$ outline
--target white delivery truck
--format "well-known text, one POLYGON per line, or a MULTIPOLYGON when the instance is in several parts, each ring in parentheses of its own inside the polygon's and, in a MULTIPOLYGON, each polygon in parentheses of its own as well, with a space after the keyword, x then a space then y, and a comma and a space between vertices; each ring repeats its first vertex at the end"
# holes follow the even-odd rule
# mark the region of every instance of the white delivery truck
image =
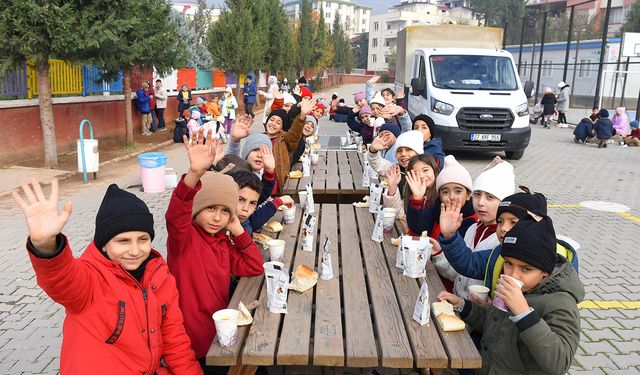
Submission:
POLYGON ((531 93, 532 83, 527 82, 526 90, 520 82, 511 53, 501 50, 503 29, 461 25, 413 25, 398 31, 395 89, 406 93, 409 114, 412 118, 422 113, 429 115, 435 122, 434 136, 441 137, 445 151, 465 150, 478 151, 504 151, 508 159, 521 159, 529 143, 531 131, 529 124, 528 97, 525 92, 531 93))

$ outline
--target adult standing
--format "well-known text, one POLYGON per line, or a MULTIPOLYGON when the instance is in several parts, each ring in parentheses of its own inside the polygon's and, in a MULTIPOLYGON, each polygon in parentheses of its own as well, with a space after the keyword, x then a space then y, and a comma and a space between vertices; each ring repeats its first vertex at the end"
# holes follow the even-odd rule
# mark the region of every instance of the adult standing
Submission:
POLYGON ((178 92, 177 98, 178 102, 178 113, 182 114, 184 110, 190 107, 190 103, 192 99, 191 91, 186 83, 181 84, 181 88, 178 92))
POLYGON ((167 91, 163 88, 161 79, 157 79, 155 82, 155 113, 158 120, 158 131, 162 132, 167 130, 164 117, 164 112, 166 108, 167 104, 167 91))
POLYGON ((150 103, 151 95, 149 91, 149 86, 147 82, 143 82, 141 88, 136 90, 136 103, 137 109, 141 114, 141 121, 142 135, 147 136, 151 135, 150 128, 151 124, 150 103))
POLYGON ((151 124, 150 129, 151 133, 155 133, 156 131, 157 123, 155 113, 156 104, 155 101, 155 91, 153 86, 152 86, 150 81, 145 81, 145 83, 149 86, 150 102, 149 101, 150 107, 151 124))
POLYGON ((263 113, 263 117, 262 124, 265 125, 268 117, 271 112, 271 107, 276 96, 279 92, 279 88, 277 82, 277 76, 268 76, 268 82, 267 91, 258 90, 259 94, 266 98, 265 105, 263 113))
POLYGON ((570 103, 570 92, 569 87, 571 86, 562 81, 558 83, 559 93, 557 99, 558 122, 558 126, 562 128, 567 128, 566 112, 568 111, 570 103))
POLYGON ((256 102, 256 98, 257 90, 256 86, 251 75, 246 75, 245 82, 243 90, 244 96, 245 114, 249 115, 253 118, 255 118, 255 115, 252 110, 253 106, 256 102))

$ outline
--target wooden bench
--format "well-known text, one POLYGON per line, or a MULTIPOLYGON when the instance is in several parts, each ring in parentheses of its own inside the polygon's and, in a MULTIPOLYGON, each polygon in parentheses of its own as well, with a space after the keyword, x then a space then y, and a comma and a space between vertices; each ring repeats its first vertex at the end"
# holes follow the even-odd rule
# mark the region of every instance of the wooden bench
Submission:
MULTIPOLYGON (((302 211, 297 210, 295 224, 285 226, 278 238, 286 240, 284 264, 292 270, 301 263, 318 270, 321 262, 322 246, 326 237, 330 240, 334 278, 330 280, 319 280, 315 287, 303 293, 288 291, 288 314, 272 314, 266 306, 266 284, 263 277, 242 278, 229 304, 229 308, 236 308, 239 301, 247 303, 258 297, 261 305, 254 311, 254 323, 249 327, 239 327, 237 344, 226 350, 213 342, 207 356, 207 364, 232 366, 230 374, 251 374, 260 366, 317 366, 363 368, 378 367, 399 369, 481 368, 481 358, 467 331, 444 333, 433 320, 427 325, 421 326, 411 318, 420 286, 420 280, 403 276, 401 269, 395 267, 396 248, 387 237, 381 244, 371 240, 374 218, 366 208, 355 208, 351 205, 321 204, 316 206, 315 243, 311 252, 300 250, 299 238, 302 211)), ((431 301, 444 287, 431 264, 428 269, 428 282, 431 301)))

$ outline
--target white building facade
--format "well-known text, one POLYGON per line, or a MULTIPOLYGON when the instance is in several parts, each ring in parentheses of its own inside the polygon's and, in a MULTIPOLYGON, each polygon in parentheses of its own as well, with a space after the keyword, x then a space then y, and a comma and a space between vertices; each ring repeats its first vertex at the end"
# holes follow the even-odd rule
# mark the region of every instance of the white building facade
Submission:
MULTIPOLYGON (((361 33, 365 33, 369 31, 371 12, 371 8, 366 6, 362 6, 350 0, 312 0, 312 9, 316 11, 322 10, 325 18, 325 23, 331 28, 336 17, 339 16, 342 27, 346 34, 351 37, 361 33)), ((303 0, 294 0, 290 1, 284 0, 283 4, 285 11, 290 19, 298 19, 302 8, 303 0)))
POLYGON ((410 25, 423 24, 441 24, 445 23, 468 24, 477 24, 472 11, 463 5, 468 5, 468 0, 453 1, 446 3, 449 5, 442 5, 426 0, 407 0, 398 5, 392 7, 385 13, 371 16, 371 23, 369 27, 369 44, 367 70, 381 72, 389 69, 389 61, 394 58, 396 52, 397 32, 410 25))

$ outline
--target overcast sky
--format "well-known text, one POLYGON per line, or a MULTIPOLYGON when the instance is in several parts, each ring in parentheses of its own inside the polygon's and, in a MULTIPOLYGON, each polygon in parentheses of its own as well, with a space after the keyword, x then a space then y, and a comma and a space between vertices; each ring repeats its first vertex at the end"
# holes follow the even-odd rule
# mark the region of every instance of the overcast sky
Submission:
MULTIPOLYGON (((395 5, 400 3, 400 0, 391 0, 393 1, 385 0, 354 0, 354 2, 358 4, 367 6, 372 7, 372 12, 375 14, 381 13, 386 11, 390 6, 395 5)), ((224 4, 224 0, 206 0, 210 5, 214 5, 220 8, 224 4)), ((174 0, 174 2, 184 1, 186 0, 174 0)))

